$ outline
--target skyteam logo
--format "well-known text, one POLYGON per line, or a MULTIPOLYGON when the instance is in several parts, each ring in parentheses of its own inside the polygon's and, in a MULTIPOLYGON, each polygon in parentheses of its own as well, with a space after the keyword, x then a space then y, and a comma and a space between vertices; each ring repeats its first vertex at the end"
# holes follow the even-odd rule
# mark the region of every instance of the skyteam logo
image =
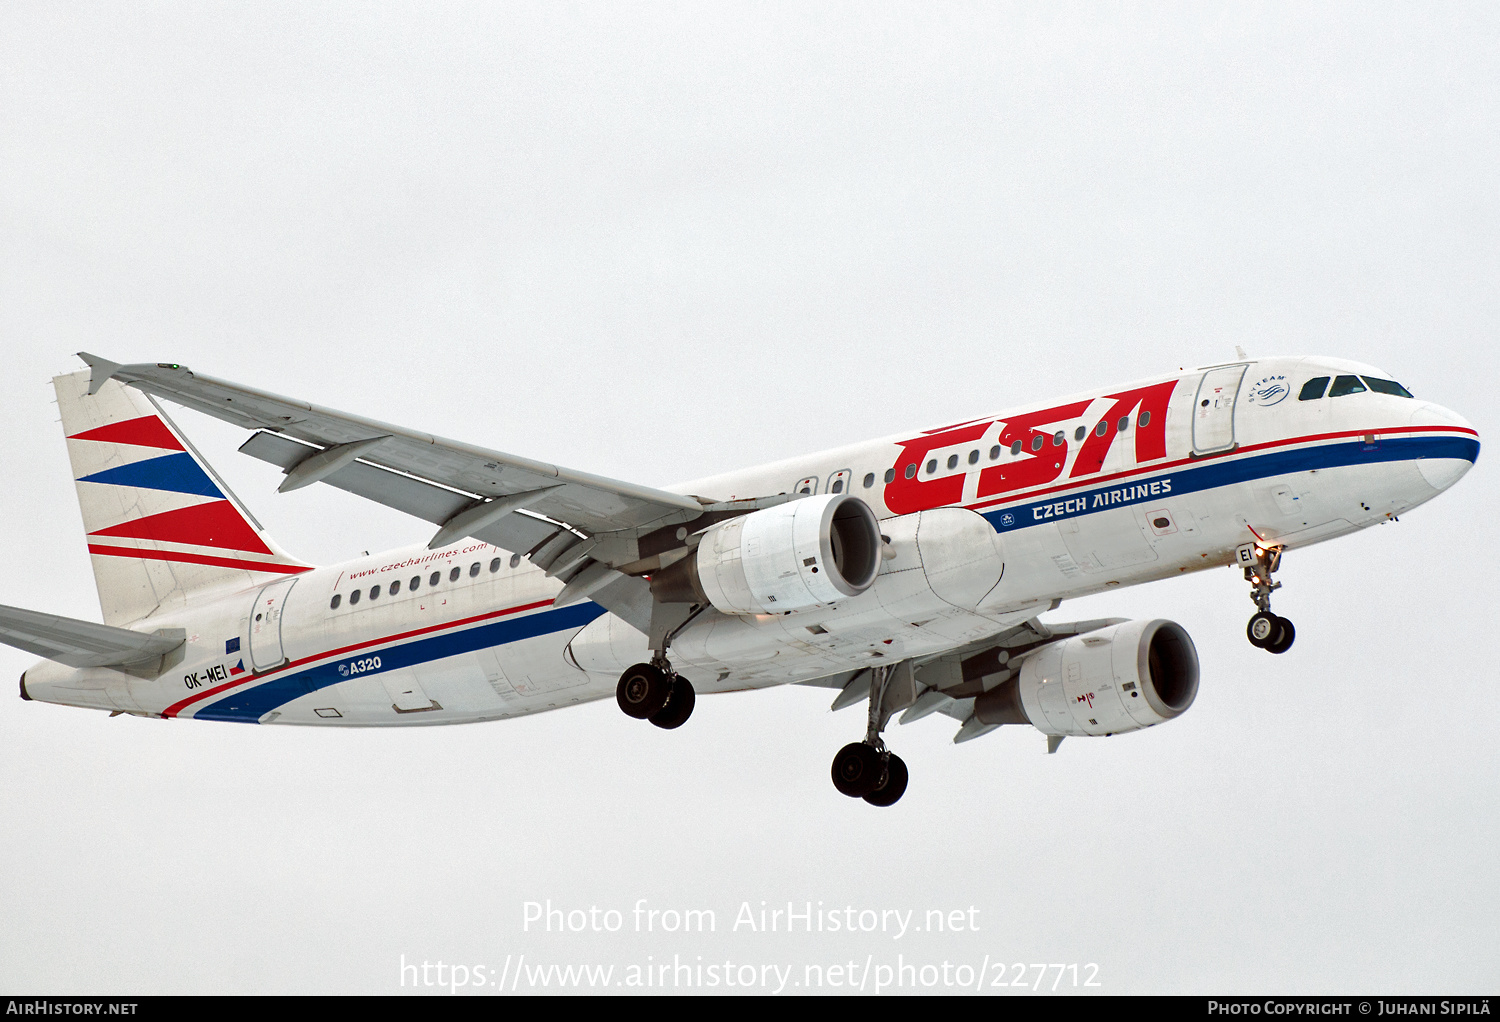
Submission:
POLYGON ((1284 375, 1273 375, 1259 380, 1250 387, 1247 399, 1247 403, 1264 407, 1272 406, 1281 402, 1290 394, 1290 388, 1284 375))

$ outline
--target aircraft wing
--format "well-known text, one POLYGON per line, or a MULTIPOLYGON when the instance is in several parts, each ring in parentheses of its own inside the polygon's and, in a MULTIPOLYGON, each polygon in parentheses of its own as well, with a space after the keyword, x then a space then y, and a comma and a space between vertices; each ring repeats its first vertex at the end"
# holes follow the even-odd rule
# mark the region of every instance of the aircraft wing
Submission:
MULTIPOLYGON (((962 723, 952 741, 960 744, 996 730, 1000 725, 983 723, 974 717, 975 698, 1017 674, 1026 658, 1054 642, 1126 622, 1125 618, 1109 618, 1061 623, 1032 618, 1016 623, 996 635, 945 652, 913 660, 909 695, 892 708, 892 712, 904 710, 899 723, 908 724, 938 712, 962 723)), ((868 668, 805 681, 798 684, 840 690, 829 708, 836 711, 868 700, 873 674, 868 668)), ((1053 736, 1048 752, 1055 751, 1060 738, 1053 736)))
POLYGON ((109 378, 256 432, 240 450, 284 469, 283 491, 321 481, 442 526, 429 545, 436 548, 469 536, 529 555, 533 562, 567 583, 558 604, 590 597, 644 630, 642 621, 649 620, 650 598, 646 582, 613 569, 638 557, 634 544, 602 544, 596 537, 611 534, 638 535, 699 518, 705 505, 694 498, 595 475, 447 439, 195 373, 184 366, 164 363, 118 364, 87 353, 79 354, 93 369, 91 392, 109 378))
POLYGON ((147 634, 126 629, 8 606, 0 606, 0 642, 74 668, 142 665, 157 661, 184 643, 186 630, 177 629, 159 634, 147 634))

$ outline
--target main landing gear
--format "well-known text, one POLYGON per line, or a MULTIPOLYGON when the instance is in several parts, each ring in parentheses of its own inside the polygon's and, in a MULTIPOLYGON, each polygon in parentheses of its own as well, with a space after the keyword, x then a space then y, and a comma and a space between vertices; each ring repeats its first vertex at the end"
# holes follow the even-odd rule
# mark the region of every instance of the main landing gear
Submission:
POLYGON ((907 787, 909 776, 905 762, 886 748, 880 735, 892 714, 915 701, 915 683, 910 662, 891 667, 883 666, 871 669, 868 723, 865 741, 848 744, 840 750, 833 760, 831 772, 834 785, 843 795, 863 799, 874 806, 891 806, 901 798, 907 787))
POLYGON ((624 714, 637 719, 644 719, 663 729, 675 729, 685 723, 692 714, 696 701, 695 690, 689 681, 673 670, 668 659, 668 651, 673 638, 702 613, 706 605, 683 606, 654 604, 651 626, 651 660, 631 667, 621 674, 617 687, 617 702, 624 714))
POLYGON ((1291 621, 1273 614, 1270 609, 1270 594, 1281 587, 1281 583, 1272 581, 1273 573, 1278 569, 1282 550, 1257 544, 1250 544, 1240 548, 1237 552, 1240 563, 1244 565, 1244 578, 1252 585, 1251 598, 1258 608, 1247 624, 1247 637, 1251 644, 1275 654, 1281 654, 1290 649, 1295 639, 1295 629, 1291 621))
POLYGON ((617 686, 617 703, 629 717, 648 720, 662 729, 675 729, 687 721, 695 707, 695 690, 688 680, 673 672, 665 660, 652 662, 637 664, 623 673, 617 686))

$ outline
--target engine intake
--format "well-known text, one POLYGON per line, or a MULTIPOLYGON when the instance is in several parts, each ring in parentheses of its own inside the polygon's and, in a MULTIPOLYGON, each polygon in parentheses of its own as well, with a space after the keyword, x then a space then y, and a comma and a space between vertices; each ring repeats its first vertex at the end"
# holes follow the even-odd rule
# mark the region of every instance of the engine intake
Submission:
POLYGON ((974 715, 982 724, 1032 724, 1046 734, 1072 736, 1105 735, 1139 730, 1173 718, 1188 710, 1197 695, 1200 665, 1193 642, 1181 625, 1162 619, 1122 623, 1045 646, 1026 659, 1019 673, 975 699, 974 715))
POLYGON ((782 613, 836 603, 864 592, 874 581, 881 565, 881 537, 879 523, 872 509, 863 501, 848 494, 827 494, 795 500, 716 524, 704 532, 695 552, 652 577, 653 595, 666 602, 705 602, 728 614, 782 613))

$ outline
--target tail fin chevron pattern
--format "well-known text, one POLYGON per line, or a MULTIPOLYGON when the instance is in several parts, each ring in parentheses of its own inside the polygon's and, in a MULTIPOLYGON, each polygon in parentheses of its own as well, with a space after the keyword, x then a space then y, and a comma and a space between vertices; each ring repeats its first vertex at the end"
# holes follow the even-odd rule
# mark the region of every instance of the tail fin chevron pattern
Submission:
POLYGON ((110 625, 130 624, 159 611, 183 605, 191 593, 213 588, 262 584, 271 576, 297 573, 309 569, 280 550, 201 459, 149 396, 110 380, 91 395, 89 371, 56 377, 54 381, 104 619, 110 625))

